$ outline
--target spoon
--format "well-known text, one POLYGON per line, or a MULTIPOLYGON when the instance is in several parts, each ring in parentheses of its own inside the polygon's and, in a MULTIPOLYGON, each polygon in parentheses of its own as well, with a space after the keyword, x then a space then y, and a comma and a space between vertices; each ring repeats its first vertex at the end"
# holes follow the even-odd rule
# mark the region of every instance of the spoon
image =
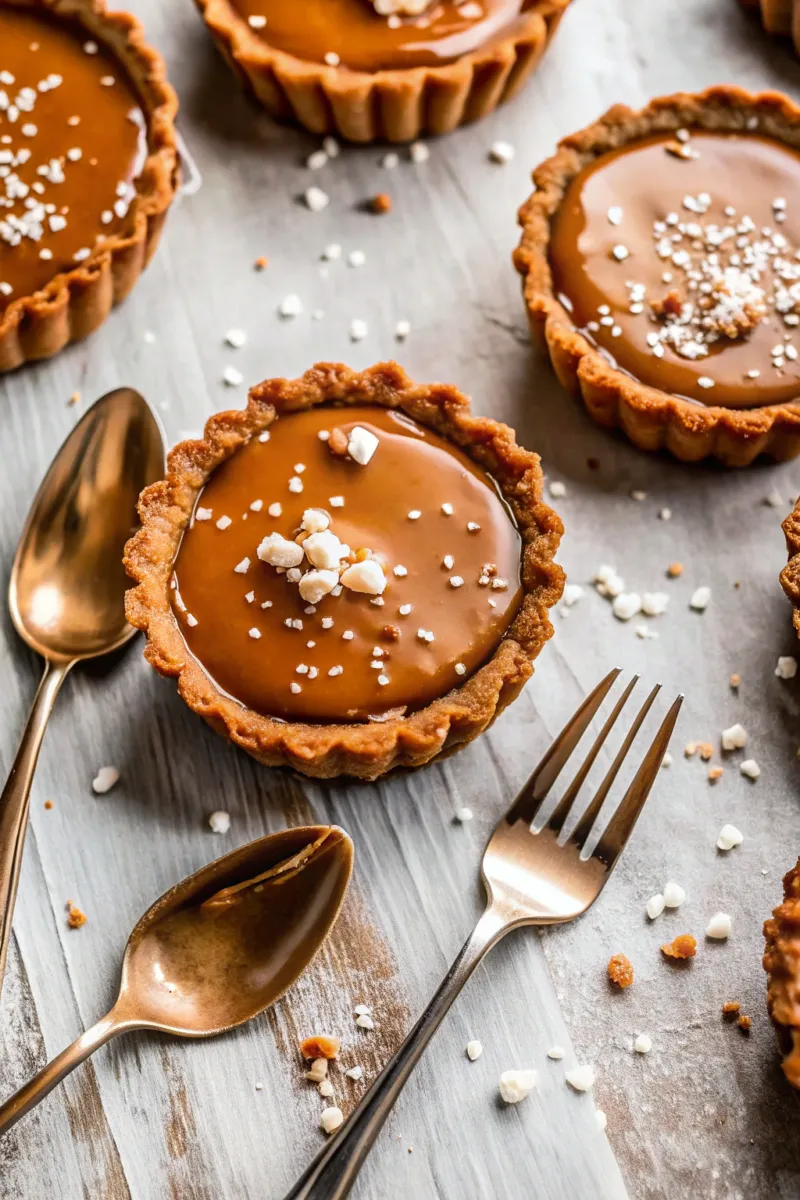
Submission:
POLYGON ((252 842, 205 867, 167 892, 149 909, 134 928, 125 951, 119 995, 110 1012, 44 1068, 0 1107, 0 1137, 73 1069, 113 1036, 136 1029, 150 1029, 191 1039, 223 1033, 250 1020, 278 1000, 311 962, 335 923, 349 883, 353 860, 353 845, 347 833, 335 826, 312 826, 286 830, 252 842))
POLYGON ((10 615, 19 634, 45 661, 45 668, 14 763, 0 798, 0 989, 3 978, 28 817, 30 788, 46 724, 62 683, 76 662, 114 651, 134 634, 124 615, 124 592, 130 584, 122 565, 124 545, 136 524, 136 501, 143 488, 164 474, 164 445, 158 422, 140 394, 131 388, 120 388, 100 398, 76 424, 54 459, 35 498, 20 539, 11 574, 9 593, 10 615))

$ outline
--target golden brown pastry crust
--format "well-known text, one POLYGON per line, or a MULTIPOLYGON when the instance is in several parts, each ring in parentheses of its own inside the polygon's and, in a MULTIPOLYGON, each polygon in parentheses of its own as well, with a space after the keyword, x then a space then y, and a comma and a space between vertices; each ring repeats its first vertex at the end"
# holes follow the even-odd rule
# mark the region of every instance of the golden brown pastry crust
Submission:
POLYGON ((533 171, 534 192, 518 213, 523 233, 513 261, 523 279, 523 292, 531 328, 536 341, 545 345, 560 383, 574 395, 582 398, 591 416, 600 426, 621 428, 635 445, 644 450, 666 450, 682 461, 695 462, 712 455, 728 466, 746 466, 762 453, 782 461, 800 454, 800 401, 754 409, 731 409, 695 404, 641 383, 613 366, 579 333, 554 294, 549 264, 550 220, 561 203, 568 184, 584 166, 604 153, 652 134, 686 127, 720 131, 740 131, 757 127, 760 132, 800 149, 800 108, 785 95, 775 92, 753 94, 732 86, 719 86, 698 94, 681 93, 655 99, 639 112, 622 105, 614 106, 594 124, 562 140, 555 155, 533 171))
POLYGON ((138 20, 126 12, 107 13, 104 0, 0 0, 0 4, 32 9, 43 8, 57 17, 78 21, 99 42, 103 44, 122 65, 138 95, 148 122, 149 153, 136 181, 137 194, 130 206, 126 232, 112 235, 88 259, 75 268, 54 277, 47 286, 32 295, 15 299, 0 316, 0 371, 8 371, 30 361, 50 357, 72 341, 82 339, 101 325, 114 305, 125 299, 154 253, 167 212, 179 183, 179 161, 174 120, 178 105, 176 94, 167 80, 163 58, 144 41, 144 31, 138 20))
POLYGON ((767 1003, 770 1015, 776 1027, 784 1056, 783 1069, 787 1079, 795 1088, 800 1088, 800 862, 784 876, 784 902, 774 910, 772 918, 765 922, 764 929, 766 944, 763 965, 768 975, 767 1003))
POLYGON ((782 572, 780 578, 784 590, 793 605, 793 620, 796 631, 800 637, 800 500, 798 500, 794 510, 785 520, 782 525, 785 535, 789 562, 782 572))
POLYGON ((358 373, 343 365, 319 363, 297 380, 273 379, 251 388, 247 409, 220 413, 207 422, 202 440, 181 442, 169 454, 167 477, 144 490, 138 504, 142 527, 126 546, 125 567, 137 584, 126 596, 126 614, 131 624, 147 633, 146 659, 163 675, 176 678, 182 698, 217 731, 269 766, 286 765, 315 778, 347 775, 371 780, 397 767, 418 767, 467 743, 480 734, 517 695, 533 671, 532 662, 554 632, 547 613, 563 594, 564 572, 553 560, 564 529, 558 515, 542 501, 543 479, 538 456, 517 446, 512 429, 491 419, 472 415, 469 400, 452 385, 415 385, 397 364, 389 361, 358 373), (169 586, 174 561, 197 496, 211 472, 251 437, 269 426, 276 415, 323 404, 373 404, 399 409, 454 442, 494 477, 517 520, 523 542, 522 605, 492 658, 460 686, 419 711, 403 718, 349 725, 318 725, 277 720, 252 712, 219 691, 187 649, 171 608, 169 586))
POLYGON ((406 142, 424 135, 440 135, 486 115, 516 92, 544 54, 570 0, 533 0, 524 32, 442 66, 378 71, 367 73, 305 61, 270 46, 262 34, 254 32, 229 0, 196 0, 199 10, 225 58, 259 102, 274 118, 297 122, 316 135, 332 134, 360 144, 373 141, 406 142))

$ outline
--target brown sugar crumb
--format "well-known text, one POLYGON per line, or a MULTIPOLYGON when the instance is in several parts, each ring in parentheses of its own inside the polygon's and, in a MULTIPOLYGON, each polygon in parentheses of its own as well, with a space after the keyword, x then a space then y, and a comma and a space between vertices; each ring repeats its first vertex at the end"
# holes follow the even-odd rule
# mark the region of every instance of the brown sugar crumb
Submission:
POLYGON ((385 640, 392 642, 399 640, 401 633, 399 626, 392 624, 388 624, 383 627, 382 636, 385 640))
POLYGON ((729 1001, 722 1004, 722 1012, 724 1016, 729 1017, 739 1014, 741 1006, 739 1002, 733 1001, 729 1001))
POLYGON ((258 271, 262 271, 266 269, 270 260, 264 256, 260 256, 255 260, 254 265, 254 269, 258 271))
POLYGON ((344 457, 347 453, 349 440, 344 430, 340 427, 335 427, 330 433, 327 443, 329 450, 338 457, 344 457))
POLYGON ((738 1028, 745 1034, 749 1034, 751 1028, 752 1022, 750 1017, 744 1014, 739 1016, 737 1023, 738 1028))
POLYGON ((70 928, 77 929, 86 924, 88 918, 70 899, 67 903, 67 923, 70 928))
POLYGON ((629 959, 623 953, 619 953, 612 956, 608 964, 607 970, 610 981, 621 989, 626 989, 632 985, 634 977, 634 969, 629 959))
POLYGON ((334 1059, 338 1056, 341 1044, 341 1039, 328 1035, 314 1035, 304 1039, 299 1046, 301 1055, 306 1059, 334 1059))
POLYGON ((671 578, 677 578, 682 575, 684 568, 682 563, 678 562, 674 562, 667 567, 667 576, 671 578))
POLYGON ((372 198, 369 202, 369 207, 372 212, 378 214, 384 214, 390 212, 392 207, 391 197, 386 193, 379 193, 372 198))
POLYGON ((708 780, 713 783, 719 780, 724 775, 724 769, 720 766, 710 767, 708 774, 708 780))
POLYGON ((730 686, 734 689, 738 689, 740 685, 741 681, 741 676, 737 673, 733 673, 730 677, 730 686))
POLYGON ((708 762, 712 758, 714 751, 713 743, 701 743, 698 747, 700 757, 704 762, 708 762))
POLYGON ((44 802, 44 807, 47 811, 51 810, 54 806, 52 800, 48 800, 44 802))
POLYGON ((667 957, 682 960, 694 957, 696 953, 697 942, 693 935, 689 934, 683 934, 677 936, 671 943, 661 944, 661 952, 667 957))

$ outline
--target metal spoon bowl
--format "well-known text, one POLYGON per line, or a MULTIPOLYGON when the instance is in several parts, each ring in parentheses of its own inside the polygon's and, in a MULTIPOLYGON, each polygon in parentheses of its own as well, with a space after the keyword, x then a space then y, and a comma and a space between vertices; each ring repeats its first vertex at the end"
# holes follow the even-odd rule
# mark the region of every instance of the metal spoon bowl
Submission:
POLYGON ((255 841, 206 866, 163 895, 136 924, 127 944, 118 999, 109 1014, 75 1041, 0 1108, 0 1137, 95 1049, 122 1032, 144 1028, 197 1039, 222 1033, 250 1020, 278 1000, 311 962, 336 922, 352 873, 353 845, 346 832, 335 826, 312 826, 287 830, 255 841))
POLYGON ((45 658, 46 665, 19 748, 0 801, 0 988, 5 965, 28 817, 30 788, 46 723, 61 685, 74 663, 119 649, 135 632, 124 619, 124 594, 128 584, 122 564, 124 545, 136 524, 136 503, 141 490, 164 473, 164 444, 158 422, 139 392, 123 387, 100 398, 78 422, 58 452, 34 500, 18 545, 9 585, 9 606, 16 629, 29 646, 45 658))

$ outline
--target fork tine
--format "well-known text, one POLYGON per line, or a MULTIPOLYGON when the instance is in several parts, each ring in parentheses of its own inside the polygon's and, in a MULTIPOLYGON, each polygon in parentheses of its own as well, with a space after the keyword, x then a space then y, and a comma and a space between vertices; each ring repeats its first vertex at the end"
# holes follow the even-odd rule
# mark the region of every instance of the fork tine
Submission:
POLYGON ((550 828, 559 833, 586 778, 611 730, 628 700, 639 679, 639 675, 634 675, 597 736, 589 752, 550 818, 548 824, 550 828))
POLYGON ((653 703, 661 688, 661 684, 657 684, 644 702, 606 775, 575 829, 570 840, 579 846, 584 845, 589 834, 636 736, 653 703))
POLYGON ((506 820, 510 825, 521 819, 532 823, 541 804, 588 726, 621 672, 622 668, 614 668, 595 688, 587 697, 550 746, 526 783, 506 816, 506 820))
POLYGON ((630 836, 647 799, 670 741, 684 697, 680 694, 672 705, 627 792, 601 837, 592 857, 597 858, 604 862, 610 873, 630 836))

